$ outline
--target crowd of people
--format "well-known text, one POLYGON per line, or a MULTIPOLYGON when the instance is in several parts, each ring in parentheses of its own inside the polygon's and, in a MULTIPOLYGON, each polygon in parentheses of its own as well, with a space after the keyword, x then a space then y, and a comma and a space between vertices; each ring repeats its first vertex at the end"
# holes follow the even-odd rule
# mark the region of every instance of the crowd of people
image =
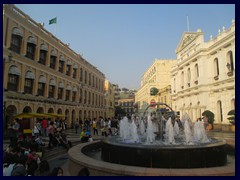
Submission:
MULTIPOLYGON (((51 172, 49 165, 47 161, 43 159, 43 157, 47 149, 52 149, 55 147, 61 146, 67 150, 72 147, 72 142, 68 140, 65 130, 67 129, 65 122, 57 118, 54 122, 49 119, 44 118, 42 119, 37 119, 33 126, 32 133, 23 133, 21 126, 19 122, 19 119, 15 119, 12 124, 8 124, 8 133, 10 141, 9 147, 4 150, 3 175, 6 176, 57 176, 63 174, 63 170, 59 167, 53 168, 51 172)), ((79 133, 79 137, 82 143, 87 142, 93 141, 93 136, 97 136, 99 135, 105 137, 118 134, 118 119, 111 118, 105 119, 100 116, 99 118, 81 120, 82 119, 76 119, 72 125, 72 127, 76 133, 79 133)), ((79 171, 79 177, 82 173, 82 175, 88 176, 89 172, 85 167, 79 171)))

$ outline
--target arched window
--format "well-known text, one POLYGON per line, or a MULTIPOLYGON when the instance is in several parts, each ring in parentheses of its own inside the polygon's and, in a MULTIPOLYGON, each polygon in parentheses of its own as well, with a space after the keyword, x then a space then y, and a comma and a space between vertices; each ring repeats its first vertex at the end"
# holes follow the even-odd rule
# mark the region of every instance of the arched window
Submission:
POLYGON ((49 86, 49 98, 54 98, 54 94, 56 83, 54 79, 50 79, 49 86))
POLYGON ((232 99, 231 102, 231 110, 234 109, 235 109, 235 99, 232 99))
POLYGON ((48 50, 48 46, 45 44, 41 44, 40 49, 39 63, 45 65, 46 65, 46 62, 48 50))
POLYGON ((190 87, 191 75, 190 67, 189 69, 188 67, 187 74, 187 79, 188 77, 187 81, 188 87, 190 87))
POLYGON ((56 53, 53 49, 51 52, 50 59, 50 68, 55 69, 56 66, 54 65, 56 65, 56 61, 57 57, 56 53))
POLYGON ((71 68, 72 64, 71 61, 68 60, 66 66, 67 64, 66 69, 66 75, 70 76, 71 74, 71 68))
POLYGON ((27 44, 27 48, 26 57, 30 58, 30 59, 34 60, 35 54, 36 43, 36 39, 34 37, 30 36, 28 39, 27 44))
POLYGON ((215 58, 214 61, 214 79, 217 80, 219 79, 219 69, 218 58, 215 58))
POLYGON ((19 54, 20 54, 22 41, 23 35, 23 33, 19 28, 15 27, 14 29, 13 27, 11 38, 11 42, 10 49, 15 52, 19 54))
POLYGON ((8 83, 7 88, 9 91, 13 91, 17 92, 18 91, 19 77, 21 75, 20 71, 17 66, 12 66, 9 68, 8 77, 8 83))
POLYGON ((44 96, 45 91, 46 77, 42 75, 39 77, 38 84, 38 95, 40 96, 44 96))
POLYGON ((194 79, 195 79, 194 83, 197 84, 198 84, 199 72, 198 64, 195 64, 194 69, 194 77, 195 75, 194 79))
POLYGON ((60 54, 59 61, 59 72, 63 73, 64 69, 64 65, 65 61, 64 57, 61 55, 60 54))
POLYGON ((232 76, 233 74, 234 68, 233 55, 232 51, 229 51, 227 54, 227 65, 226 65, 228 69, 228 73, 227 71, 228 76, 232 76))
POLYGON ((63 82, 59 82, 58 89, 58 99, 63 99, 63 92, 64 86, 63 82))
POLYGON ((219 100, 217 103, 217 119, 220 124, 223 120, 222 113, 222 102, 219 100))
POLYGON ((80 68, 80 82, 82 82, 83 78, 83 70, 84 69, 80 68))
POLYGON ((70 85, 68 84, 66 88, 66 99, 67 101, 70 100, 70 93, 72 89, 70 85))
POLYGON ((33 90, 33 86, 35 77, 35 74, 33 72, 29 71, 27 71, 25 77, 25 82, 24 91, 25 93, 32 94, 33 90))
POLYGON ((182 71, 181 76, 181 88, 184 89, 184 71, 182 71))

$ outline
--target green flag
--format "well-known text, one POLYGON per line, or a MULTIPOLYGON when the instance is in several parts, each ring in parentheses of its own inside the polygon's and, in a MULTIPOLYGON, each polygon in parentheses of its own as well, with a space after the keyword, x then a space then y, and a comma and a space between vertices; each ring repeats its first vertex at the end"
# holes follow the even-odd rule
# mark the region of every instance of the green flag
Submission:
POLYGON ((55 24, 57 23, 57 17, 56 17, 50 20, 49 21, 49 25, 52 24, 56 23, 55 24))

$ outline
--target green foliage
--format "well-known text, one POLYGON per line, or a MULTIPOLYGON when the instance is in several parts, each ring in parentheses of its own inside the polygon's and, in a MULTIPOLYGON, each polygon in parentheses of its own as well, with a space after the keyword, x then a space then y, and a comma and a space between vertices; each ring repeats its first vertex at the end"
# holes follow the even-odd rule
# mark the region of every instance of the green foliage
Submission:
POLYGON ((118 107, 115 107, 115 116, 124 116, 126 113, 124 109, 123 110, 120 106, 116 106, 118 107))
POLYGON ((206 116, 208 119, 208 123, 214 124, 213 123, 215 119, 213 118, 215 117, 214 113, 208 110, 204 111, 202 114, 202 116, 206 116))
POLYGON ((232 110, 228 112, 229 117, 227 118, 231 124, 235 125, 235 109, 232 110))
POLYGON ((157 95, 158 91, 158 89, 154 87, 150 89, 150 95, 153 96, 157 95))

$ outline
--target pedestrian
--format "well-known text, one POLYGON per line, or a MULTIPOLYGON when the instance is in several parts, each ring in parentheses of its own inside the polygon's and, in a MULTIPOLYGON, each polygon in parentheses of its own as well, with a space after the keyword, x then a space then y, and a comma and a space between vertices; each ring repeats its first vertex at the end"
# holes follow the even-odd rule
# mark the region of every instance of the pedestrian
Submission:
POLYGON ((79 123, 77 118, 74 125, 75 133, 78 133, 79 123))
POLYGON ((50 176, 63 176, 63 169, 60 167, 55 167, 50 174, 50 176))
POLYGON ((47 132, 48 122, 46 118, 44 117, 42 120, 41 124, 42 128, 42 134, 45 138, 47 136, 47 132))
POLYGON ((93 120, 93 133, 95 136, 95 133, 98 137, 98 132, 96 119, 95 117, 93 120))
POLYGON ((50 173, 50 166, 48 161, 46 160, 42 160, 39 165, 37 170, 36 171, 36 176, 48 176, 50 173))
POLYGON ((87 169, 89 168, 84 167, 80 169, 78 173, 78 176, 89 176, 90 174, 89 170, 87 169))
POLYGON ((47 128, 48 138, 49 136, 49 141, 48 148, 52 148, 52 145, 54 133, 54 126, 52 125, 54 125, 53 121, 51 121, 49 127, 47 128))

